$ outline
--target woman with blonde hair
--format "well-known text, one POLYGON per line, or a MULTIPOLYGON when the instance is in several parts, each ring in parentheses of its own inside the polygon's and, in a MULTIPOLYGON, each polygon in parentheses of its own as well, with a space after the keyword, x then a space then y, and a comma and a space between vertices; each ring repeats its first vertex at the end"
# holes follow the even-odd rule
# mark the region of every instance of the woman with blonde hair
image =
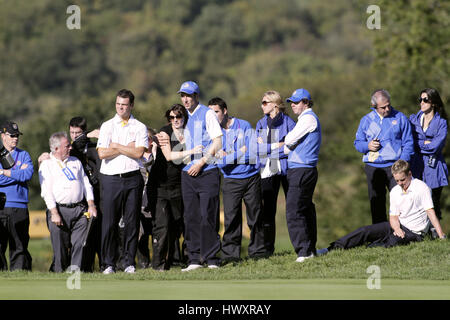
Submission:
POLYGON ((295 126, 295 121, 286 114, 283 104, 283 100, 279 92, 271 90, 264 93, 261 103, 261 107, 264 115, 258 122, 256 126, 256 131, 258 138, 258 152, 261 175, 262 203, 263 202, 262 218, 264 230, 264 236, 266 256, 272 255, 274 251, 275 235, 276 231, 275 224, 275 219, 277 208, 277 201, 280 185, 282 186, 286 197, 288 191, 287 170, 287 156, 283 150, 284 139, 288 132, 292 130, 295 126))

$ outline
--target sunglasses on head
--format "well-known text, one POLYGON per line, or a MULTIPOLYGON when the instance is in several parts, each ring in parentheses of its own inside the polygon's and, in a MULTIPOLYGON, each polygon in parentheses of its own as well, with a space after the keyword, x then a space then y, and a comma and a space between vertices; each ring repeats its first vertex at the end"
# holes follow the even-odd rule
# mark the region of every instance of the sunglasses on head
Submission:
POLYGON ((423 98, 419 97, 418 101, 419 101, 420 104, 423 100, 424 103, 428 103, 432 101, 427 97, 423 98))
POLYGON ((19 134, 10 134, 8 133, 6 134, 12 138, 18 138, 19 136, 19 134))
POLYGON ((177 115, 175 116, 169 115, 169 120, 180 119, 184 118, 183 117, 182 115, 177 115))

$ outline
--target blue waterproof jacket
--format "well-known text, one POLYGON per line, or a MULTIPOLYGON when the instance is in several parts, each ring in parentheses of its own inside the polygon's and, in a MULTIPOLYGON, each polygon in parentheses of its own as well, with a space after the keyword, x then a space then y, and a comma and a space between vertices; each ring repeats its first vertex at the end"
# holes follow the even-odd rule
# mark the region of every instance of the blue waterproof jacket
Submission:
POLYGON ((412 114, 409 119, 411 124, 414 140, 414 144, 415 152, 411 161, 411 168, 414 177, 424 181, 431 189, 448 185, 448 169, 443 156, 442 151, 445 145, 447 134, 447 121, 441 117, 437 112, 435 114, 429 125, 429 126, 425 133, 422 128, 420 119, 423 113, 424 112, 420 111, 416 114, 412 114), (428 164, 431 157, 435 157, 434 166, 432 163, 428 164), (425 144, 425 141, 430 141, 430 143, 425 144))
MULTIPOLYGON (((11 155, 14 160, 14 165, 11 169, 11 178, 4 175, 0 175, 0 192, 6 193, 6 200, 5 207, 20 208, 27 208, 28 204, 28 195, 29 191, 27 183, 32 177, 34 169, 31 158, 28 152, 17 148, 12 151, 11 155)), ((0 168, 2 168, 0 163, 0 168)))
POLYGON ((409 162, 414 150, 414 146, 410 123, 405 115, 393 108, 387 117, 381 119, 375 109, 371 107, 372 111, 361 119, 356 135, 354 143, 356 150, 363 154, 363 162, 374 167, 386 167, 390 166, 396 161, 401 159, 409 162), (376 152, 369 152, 368 143, 376 138, 380 140, 381 148, 376 152))

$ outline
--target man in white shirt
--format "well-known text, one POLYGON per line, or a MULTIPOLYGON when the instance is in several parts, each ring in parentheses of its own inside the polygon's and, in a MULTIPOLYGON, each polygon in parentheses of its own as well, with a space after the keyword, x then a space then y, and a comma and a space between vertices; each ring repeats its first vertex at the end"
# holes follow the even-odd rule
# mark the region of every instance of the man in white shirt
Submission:
POLYGON ((104 274, 114 273, 116 268, 118 247, 117 238, 117 227, 121 216, 123 213, 124 233, 122 258, 126 273, 135 273, 135 258, 137 250, 139 227, 139 216, 141 209, 142 195, 144 183, 140 170, 140 159, 148 148, 148 135, 146 126, 131 115, 134 104, 134 96, 132 92, 126 89, 122 89, 116 95, 116 115, 111 119, 103 123, 100 129, 97 146, 99 157, 102 161, 100 170, 102 185, 101 197, 102 201, 102 242, 101 249, 104 274))
POLYGON ((390 192, 390 208, 389 212, 390 218, 390 222, 384 222, 362 227, 335 241, 326 249, 318 250, 318 254, 322 254, 336 248, 347 249, 363 245, 369 242, 369 246, 380 246, 389 247, 406 244, 416 241, 422 241, 425 234, 427 234, 430 224, 435 228, 440 239, 446 238, 434 211, 430 188, 421 180, 413 178, 410 169, 409 163, 403 160, 398 160, 391 166, 391 171, 397 184, 390 192))
POLYGON ((82 164, 77 158, 70 156, 71 145, 65 132, 59 132, 52 135, 49 141, 51 153, 49 159, 42 162, 39 171, 39 176, 41 187, 41 195, 45 202, 47 207, 47 217, 54 254, 51 271, 58 272, 62 272, 70 266, 81 267, 83 250, 82 245, 82 238, 87 226, 87 220, 83 213, 87 212, 94 217, 98 214, 94 202, 93 190, 88 178, 84 172, 82 164), (88 204, 86 207, 86 200, 88 204))

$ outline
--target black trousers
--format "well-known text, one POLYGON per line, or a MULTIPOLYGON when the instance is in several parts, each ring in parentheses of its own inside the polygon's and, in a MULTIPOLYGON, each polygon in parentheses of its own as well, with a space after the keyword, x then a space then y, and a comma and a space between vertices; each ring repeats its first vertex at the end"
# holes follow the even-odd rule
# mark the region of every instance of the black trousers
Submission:
POLYGON ((432 198, 434 206, 434 209, 437 217, 440 221, 442 218, 442 213, 441 209, 440 200, 443 188, 444 187, 440 187, 436 188, 433 188, 432 191, 432 198))
POLYGON ((387 221, 386 204, 386 192, 389 192, 392 188, 396 186, 396 182, 391 172, 391 166, 387 167, 379 168, 374 167, 366 164, 364 170, 366 174, 368 187, 368 192, 370 203, 370 207, 372 218, 372 224, 374 224, 387 221))
POLYGON ((211 169, 207 171, 202 171, 199 175, 194 177, 190 176, 183 170, 181 177, 182 187, 182 193, 184 208, 185 234, 185 239, 187 248, 189 264, 196 264, 205 263, 213 265, 221 263, 217 255, 221 248, 220 238, 217 228, 219 216, 220 204, 219 191, 220 193, 220 178, 218 169, 211 169))
POLYGON ((97 217, 93 220, 92 224, 91 229, 88 236, 86 245, 83 249, 83 257, 82 262, 81 271, 86 272, 94 272, 95 257, 97 254, 100 269, 102 265, 101 252, 101 222, 102 216, 101 207, 99 199, 100 196, 94 193, 94 197, 98 197, 95 199, 95 203, 97 210, 97 217))
POLYGON ((240 258, 240 254, 242 237, 242 200, 245 204, 246 210, 247 224, 250 230, 250 240, 248 248, 248 253, 249 257, 260 257, 265 255, 264 235, 264 231, 262 223, 261 209, 262 205, 261 198, 261 179, 259 173, 251 177, 242 179, 224 178, 222 189, 224 208, 224 232, 222 242, 222 258, 226 260, 236 260, 240 258))
POLYGON ((51 221, 51 215, 48 209, 47 212, 47 224, 50 232, 50 236, 54 254, 50 271, 57 272, 63 272, 70 266, 76 266, 81 269, 83 253, 82 239, 87 226, 87 220, 83 213, 87 211, 86 205, 80 205, 74 208, 69 208, 57 206, 58 211, 61 217, 63 224, 62 226, 56 226, 56 224, 51 221))
POLYGON ((29 213, 27 208, 7 208, 0 210, 0 270, 8 270, 7 260, 5 255, 7 247, 9 243, 9 252, 10 270, 31 270, 32 260, 30 253, 28 252, 29 234, 29 213))
POLYGON ((357 229, 332 243, 329 248, 329 250, 339 248, 344 249, 348 249, 366 244, 370 247, 378 246, 391 247, 398 245, 404 245, 416 241, 422 241, 422 236, 412 232, 412 231, 402 225, 401 228, 405 233, 405 237, 402 238, 395 236, 389 222, 383 222, 375 224, 362 227, 357 229))
POLYGON ((169 270, 175 256, 183 262, 184 253, 180 248, 179 240, 184 231, 183 210, 183 203, 181 191, 181 186, 180 186, 163 187, 157 188, 157 196, 156 209, 153 218, 153 226, 152 245, 153 251, 152 268, 158 270, 169 270))
POLYGON ((315 248, 317 240, 317 229, 315 205, 312 200, 315 188, 318 178, 318 173, 316 168, 289 168, 287 175, 289 183, 289 188, 287 196, 286 211, 286 216, 289 235, 294 249, 298 256, 308 256, 315 253, 315 248))
POLYGON ((102 229, 101 233, 102 241, 101 247, 102 259, 104 267, 111 266, 116 269, 118 246, 117 240, 118 224, 122 214, 124 223, 122 246, 123 264, 125 267, 130 266, 135 266, 135 260, 137 248, 139 229, 139 217, 141 209, 142 196, 144 181, 139 171, 138 174, 128 177, 124 177, 105 175, 101 175, 102 183, 102 229))
POLYGON ((275 248, 276 228, 276 222, 277 202, 280 186, 282 186, 286 197, 288 192, 289 186, 287 176, 281 175, 275 175, 267 178, 261 179, 262 205, 262 219, 263 223, 266 255, 269 256, 273 254, 275 248))

